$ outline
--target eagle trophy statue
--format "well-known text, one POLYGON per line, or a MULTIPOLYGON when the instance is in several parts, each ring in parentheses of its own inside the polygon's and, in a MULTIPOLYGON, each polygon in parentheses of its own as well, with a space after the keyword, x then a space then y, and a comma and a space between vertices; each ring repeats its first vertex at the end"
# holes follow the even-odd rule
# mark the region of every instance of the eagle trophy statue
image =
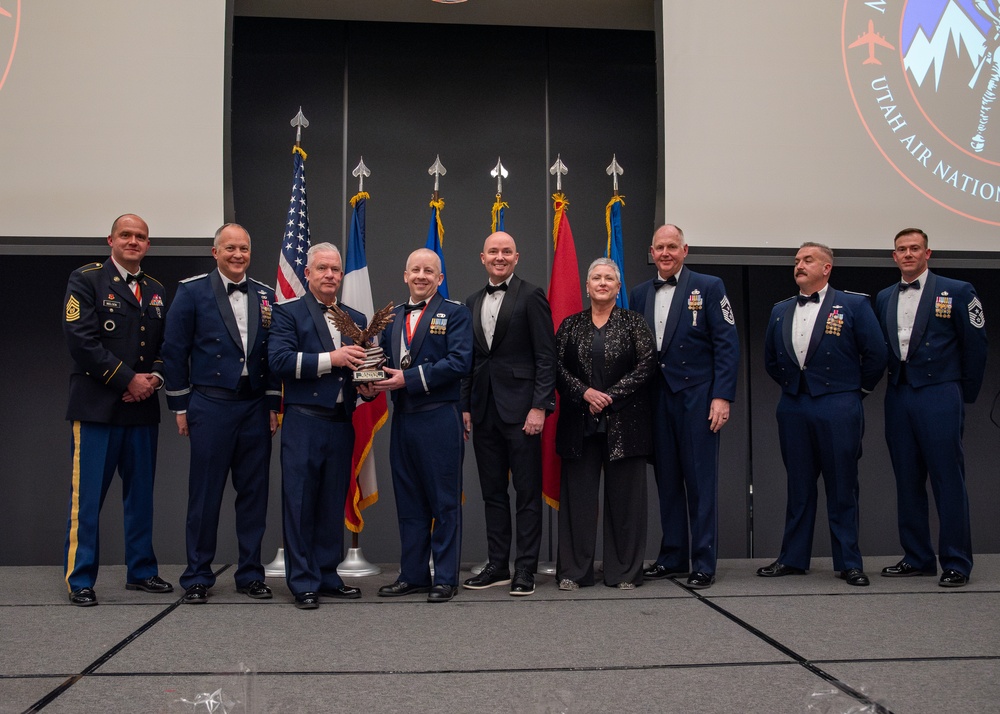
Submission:
POLYGON ((383 349, 379 346, 373 346, 373 340, 393 319, 392 311, 394 306, 392 302, 375 313, 366 328, 360 328, 348 314, 335 304, 326 313, 327 319, 340 331, 341 335, 348 337, 357 345, 365 347, 366 357, 359 369, 353 373, 353 382, 360 383, 379 381, 388 378, 383 368, 386 361, 383 349))

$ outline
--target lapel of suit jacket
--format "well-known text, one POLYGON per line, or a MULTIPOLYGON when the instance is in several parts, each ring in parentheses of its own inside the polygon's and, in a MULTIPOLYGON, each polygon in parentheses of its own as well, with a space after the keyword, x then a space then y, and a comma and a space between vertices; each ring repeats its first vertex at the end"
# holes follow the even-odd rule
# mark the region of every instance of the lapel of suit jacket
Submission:
POLYGON ((816 351, 825 334, 827 317, 830 313, 833 304, 835 299, 835 291, 830 285, 827 290, 826 295, 820 306, 814 326, 807 351, 805 361, 807 365, 816 351))
POLYGON ((898 287, 893 287, 884 307, 885 311, 883 317, 886 327, 886 331, 889 344, 897 359, 901 359, 901 350, 899 342, 898 327, 898 309, 899 291, 898 287))
POLYGON ((402 338, 404 326, 407 319, 407 314, 405 310, 405 303, 394 307, 394 317, 391 323, 389 354, 393 356, 391 367, 399 369, 403 353, 402 342, 402 338))
POLYGON ((247 279, 248 290, 247 294, 248 298, 247 302, 248 306, 248 328, 247 357, 252 352, 256 343, 257 334, 261 323, 260 316, 260 303, 264 296, 256 291, 253 284, 247 279))
POLYGON ((785 308, 784 312, 781 317, 783 323, 781 329, 782 340, 787 354, 791 355, 793 360, 798 364, 798 356, 792 341, 792 335, 794 324, 794 313, 797 301, 793 298, 785 308))
POLYGON ((921 286, 921 293, 909 341, 908 360, 919 345, 927 328, 928 322, 933 310, 937 291, 936 284, 936 276, 928 270, 925 285, 921 286))
POLYGON ((690 281, 691 270, 682 268, 672 297, 664 332, 663 341, 660 351, 665 352, 667 347, 671 342, 676 329, 682 318, 684 310, 687 306, 688 289, 690 281))
MULTIPOLYGON (((229 299, 228 293, 221 276, 217 269, 209 274, 209 280, 212 291, 214 294, 221 318, 234 342, 242 352, 243 345, 232 305, 229 299)), ((250 343, 248 339, 248 347, 250 343)))
POLYGON ((141 313, 141 306, 132 289, 121 277, 119 270, 110 257, 105 264, 105 269, 108 274, 110 283, 114 292, 130 304, 135 307, 139 308, 141 313))
POLYGON ((410 352, 414 359, 419 352, 424 338, 428 333, 430 322, 434 318, 443 299, 440 293, 436 292, 428 301, 428 304, 424 310, 414 331, 410 346, 410 352))
MULTIPOLYGON (((643 315, 654 337, 656 332, 655 319, 655 308, 657 292, 654 283, 650 281, 645 290, 643 309, 643 315)), ((662 352, 662 344, 656 346, 658 352, 662 352)))
POLYGON ((484 286, 476 295, 472 309, 474 337, 480 349, 484 352, 489 352, 489 347, 487 343, 485 333, 482 322, 482 308, 483 302, 487 293, 484 286))
POLYGON ((512 276, 498 313, 492 344, 495 347, 503 338, 510 324, 515 305, 522 282, 518 277, 512 276))
POLYGON ((307 292, 301 299, 305 302, 307 309, 312 320, 321 344, 328 351, 334 351, 336 347, 329 329, 329 324, 325 316, 325 312, 321 308, 319 303, 311 293, 307 292))

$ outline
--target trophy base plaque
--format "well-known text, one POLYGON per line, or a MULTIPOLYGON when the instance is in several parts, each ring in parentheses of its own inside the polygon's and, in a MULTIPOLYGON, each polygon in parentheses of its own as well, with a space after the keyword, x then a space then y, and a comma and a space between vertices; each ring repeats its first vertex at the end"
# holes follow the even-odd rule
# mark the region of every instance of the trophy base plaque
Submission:
POLYGON ((383 367, 386 362, 385 356, 381 347, 370 347, 365 349, 366 357, 360 368, 353 372, 353 381, 356 383, 368 383, 387 379, 387 375, 383 367))
POLYGON ((380 368, 373 369, 363 369, 353 372, 353 381, 356 383, 365 383, 386 380, 387 376, 386 372, 380 368))

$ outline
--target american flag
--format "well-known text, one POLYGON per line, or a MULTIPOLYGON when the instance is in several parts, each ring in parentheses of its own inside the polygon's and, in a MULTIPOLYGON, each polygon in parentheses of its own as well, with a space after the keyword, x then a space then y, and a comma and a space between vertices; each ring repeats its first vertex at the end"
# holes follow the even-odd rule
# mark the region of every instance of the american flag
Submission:
POLYGON ((311 244, 306 195, 306 184, 304 170, 305 152, 296 145, 293 149, 294 165, 294 172, 290 202, 279 259, 276 283, 277 302, 304 295, 306 291, 305 270, 308 250, 311 244))

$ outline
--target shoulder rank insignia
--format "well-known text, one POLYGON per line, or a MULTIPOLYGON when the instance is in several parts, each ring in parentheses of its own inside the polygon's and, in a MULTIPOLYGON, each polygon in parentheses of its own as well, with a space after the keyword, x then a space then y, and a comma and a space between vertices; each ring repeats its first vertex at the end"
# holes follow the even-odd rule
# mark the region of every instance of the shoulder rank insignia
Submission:
POLYGON ((81 307, 77 298, 71 294, 67 302, 65 310, 65 322, 72 322, 78 320, 81 316, 81 307))
POLYGON ((723 317, 728 324, 735 325, 735 320, 734 311, 729 300, 727 295, 724 295, 720 303, 723 317))
POLYGON ((985 326, 985 316, 983 307, 977 296, 974 296, 970 303, 968 305, 968 310, 970 323, 973 327, 981 329, 985 326))

